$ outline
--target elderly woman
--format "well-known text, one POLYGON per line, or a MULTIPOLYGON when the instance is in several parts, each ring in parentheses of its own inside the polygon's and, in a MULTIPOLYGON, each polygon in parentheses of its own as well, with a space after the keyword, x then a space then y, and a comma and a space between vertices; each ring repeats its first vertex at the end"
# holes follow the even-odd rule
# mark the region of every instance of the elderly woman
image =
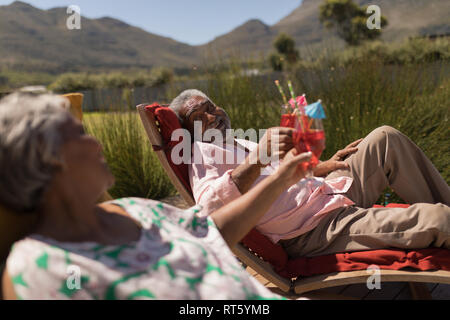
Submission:
POLYGON ((114 179, 102 155, 102 148, 98 141, 85 133, 81 124, 67 112, 68 100, 52 95, 33 96, 15 93, 0 101, 0 202, 20 215, 37 214, 38 222, 29 236, 13 245, 3 277, 5 298, 36 299, 235 299, 279 298, 254 279, 240 266, 229 249, 248 233, 280 194, 305 176, 297 164, 310 158, 310 154, 296 155, 294 150, 287 154, 282 164, 274 174, 240 198, 217 211, 207 218, 199 218, 200 206, 185 211, 151 200, 132 198, 126 198, 96 205, 98 197, 113 184, 114 179))

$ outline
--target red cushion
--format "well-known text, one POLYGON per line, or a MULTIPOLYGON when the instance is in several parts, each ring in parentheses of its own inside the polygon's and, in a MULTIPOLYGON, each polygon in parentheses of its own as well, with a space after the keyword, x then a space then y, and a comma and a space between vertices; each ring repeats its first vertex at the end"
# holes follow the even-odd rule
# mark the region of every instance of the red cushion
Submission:
POLYGON ((183 141, 183 136, 177 141, 172 141, 172 133, 174 130, 182 128, 180 123, 176 115, 170 108, 161 106, 157 103, 153 104, 148 106, 147 105, 146 110, 152 112, 159 124, 159 127, 162 139, 164 143, 164 150, 170 166, 181 181, 187 190, 192 193, 189 181, 188 169, 188 165, 183 163, 180 165, 175 165, 172 160, 171 156, 171 152, 174 147, 179 143, 183 141))
MULTIPOLYGON (((307 276, 346 271, 365 270, 369 266, 373 264, 377 265, 382 269, 398 270, 406 267, 410 267, 421 270, 450 270, 450 250, 433 248, 420 250, 374 250, 358 252, 335 254, 310 258, 303 258, 289 259, 285 251, 281 245, 274 244, 266 237, 256 230, 252 230, 243 240, 242 243, 272 265, 277 273, 286 278, 295 278, 299 276, 307 276)), ((396 208, 406 208, 410 205, 402 204, 390 204, 385 207, 396 208)), ((384 208, 381 206, 377 205, 373 207, 384 208)))
POLYGON ((402 204, 390 203, 385 206, 379 205, 375 205, 372 207, 377 208, 385 208, 383 207, 390 208, 407 208, 411 205, 407 204, 402 204))
POLYGON ((385 206, 388 208, 407 208, 411 205, 407 204, 399 204, 391 203, 385 206))
POLYGON ((310 276, 338 272, 348 271, 365 270, 371 265, 377 265, 380 269, 399 270, 408 267, 424 271, 431 270, 443 270, 450 271, 450 250, 446 249, 432 248, 427 249, 411 250, 390 249, 388 250, 376 250, 346 253, 335 254, 310 258, 301 258, 289 260, 284 269, 277 272, 282 276, 288 278, 294 278, 300 276, 310 276))
POLYGON ((262 257, 266 261, 270 263, 274 268, 276 272, 282 272, 286 266, 288 262, 288 255, 280 244, 275 244, 257 230, 253 229, 242 241, 245 246, 252 249, 252 251, 256 253, 262 257))

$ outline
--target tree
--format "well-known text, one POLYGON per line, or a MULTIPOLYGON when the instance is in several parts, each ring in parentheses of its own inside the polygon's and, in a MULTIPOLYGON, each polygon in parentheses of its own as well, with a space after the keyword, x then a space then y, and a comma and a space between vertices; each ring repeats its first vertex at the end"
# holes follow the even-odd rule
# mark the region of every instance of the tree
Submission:
MULTIPOLYGON (((372 40, 381 36, 381 29, 370 29, 367 24, 368 19, 367 6, 364 7, 360 7, 351 0, 326 0, 320 7, 320 20, 327 29, 336 29, 339 36, 350 45, 357 45, 366 40, 372 40)), ((387 26, 388 22, 384 16, 380 16, 380 28, 387 26)))
POLYGON ((283 58, 280 54, 276 53, 272 53, 269 57, 269 61, 271 66, 274 71, 282 71, 283 69, 283 58))
POLYGON ((269 59, 273 70, 278 71, 282 71, 284 66, 285 60, 289 64, 295 64, 299 59, 299 52, 295 48, 295 43, 294 39, 285 33, 281 33, 275 40, 273 44, 277 52, 270 55, 269 59))

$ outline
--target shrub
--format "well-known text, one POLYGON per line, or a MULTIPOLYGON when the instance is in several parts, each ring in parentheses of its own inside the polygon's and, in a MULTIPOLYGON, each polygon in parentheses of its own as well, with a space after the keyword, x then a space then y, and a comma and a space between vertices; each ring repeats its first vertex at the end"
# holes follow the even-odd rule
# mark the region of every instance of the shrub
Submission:
POLYGON ((75 73, 68 73, 60 76, 51 84, 49 85, 48 89, 58 93, 76 92, 91 89, 97 87, 97 81, 94 80, 93 77, 86 73, 77 74, 75 73))
POLYGON ((48 88, 54 92, 63 93, 104 88, 119 88, 121 89, 139 87, 153 87, 169 83, 175 78, 172 70, 167 68, 158 68, 150 71, 124 72, 115 72, 95 74, 83 73, 69 73, 63 74, 56 78, 56 80, 51 83, 48 88))
POLYGON ((273 53, 269 55, 269 62, 272 68, 272 70, 277 71, 283 71, 283 62, 284 58, 279 54, 277 53, 273 53))

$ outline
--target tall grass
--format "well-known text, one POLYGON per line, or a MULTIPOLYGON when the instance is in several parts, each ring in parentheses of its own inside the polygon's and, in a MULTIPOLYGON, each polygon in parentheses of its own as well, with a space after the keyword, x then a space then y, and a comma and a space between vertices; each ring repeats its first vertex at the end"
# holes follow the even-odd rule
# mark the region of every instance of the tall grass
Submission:
MULTIPOLYGON (((448 158, 449 128, 448 124, 449 110, 449 64, 439 64, 396 66, 387 66, 375 61, 362 61, 343 67, 311 68, 299 69, 294 73, 277 74, 285 85, 288 79, 293 81, 297 94, 307 93, 307 97, 310 103, 322 98, 328 118, 324 121, 327 138, 327 148, 322 158, 326 159, 351 142, 365 136, 380 125, 390 125, 399 129, 412 138, 438 166, 446 179, 450 181, 450 171, 448 158)), ((266 128, 279 125, 282 101, 273 83, 273 77, 252 79, 252 77, 240 76, 236 69, 227 74, 211 75, 206 92, 216 103, 224 108, 230 116, 234 128, 266 128)))
POLYGON ((105 157, 116 180, 115 184, 109 192, 115 198, 126 197, 124 196, 160 199, 175 194, 175 190, 151 148, 138 115, 134 112, 111 112, 107 113, 97 113, 90 115, 88 113, 84 120, 84 124, 88 133, 96 137, 103 145, 105 157))

